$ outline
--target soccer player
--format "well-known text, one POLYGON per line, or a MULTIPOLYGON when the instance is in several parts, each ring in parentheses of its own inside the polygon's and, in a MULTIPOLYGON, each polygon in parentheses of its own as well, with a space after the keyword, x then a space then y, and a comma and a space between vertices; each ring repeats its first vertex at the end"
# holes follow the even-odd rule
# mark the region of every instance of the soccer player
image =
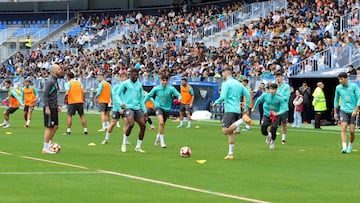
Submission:
POLYGON ((272 82, 269 86, 270 91, 268 92, 264 92, 256 101, 252 110, 254 112, 257 106, 258 105, 263 102, 263 107, 264 113, 263 118, 261 122, 261 129, 263 136, 267 136, 266 143, 270 145, 270 149, 274 149, 275 147, 276 132, 281 120, 281 116, 286 112, 288 111, 288 103, 281 96, 276 93, 277 91, 277 84, 273 83, 272 82), (269 133, 268 131, 268 127, 271 126, 270 131, 269 133))
MULTIPOLYGON (((155 128, 155 126, 154 126, 151 118, 149 117, 153 115, 155 116, 156 115, 155 112, 155 108, 154 104, 155 100, 151 97, 148 101, 145 102, 146 111, 148 116, 147 121, 150 125, 150 130, 154 130, 155 128)), ((145 96, 149 93, 145 92, 144 96, 145 96)))
MULTIPOLYGON (((276 94, 280 95, 286 102, 287 104, 290 98, 290 86, 283 81, 283 75, 281 71, 278 71, 276 74, 277 91, 276 94)), ((280 123, 282 127, 282 139, 281 143, 284 144, 286 144, 287 123, 288 115, 288 109, 287 111, 280 115, 279 120, 280 118, 280 123)))
POLYGON ((190 111, 193 105, 194 97, 194 92, 192 87, 188 84, 187 79, 186 77, 182 78, 180 88, 181 97, 180 106, 180 113, 179 117, 180 123, 177 127, 179 128, 184 126, 183 125, 184 113, 186 113, 188 124, 186 128, 190 128, 191 126, 191 118, 190 111))
POLYGON ((58 114, 61 110, 61 106, 58 105, 57 94, 59 88, 57 83, 57 79, 63 77, 64 73, 62 69, 59 65, 53 64, 50 68, 50 77, 46 81, 44 89, 44 93, 43 98, 44 106, 43 110, 44 114, 44 123, 45 127, 44 138, 44 142, 43 146, 42 153, 47 154, 53 154, 56 152, 49 150, 50 143, 54 136, 58 128, 58 114))
POLYGON ((101 132, 99 131, 105 131, 108 127, 109 126, 110 114, 109 105, 111 101, 111 87, 109 83, 104 80, 104 77, 102 73, 98 73, 98 80, 99 84, 98 87, 97 92, 94 99, 96 102, 96 98, 98 100, 99 110, 101 118, 102 124, 102 128, 97 131, 101 132))
MULTIPOLYGON (((120 99, 118 96, 118 91, 122 83, 123 82, 127 80, 127 76, 126 73, 122 73, 120 76, 120 82, 112 87, 111 89, 112 103, 113 103, 112 110, 112 121, 106 131, 105 138, 102 142, 101 144, 106 144, 109 142, 110 136, 115 125, 117 125, 121 116, 123 115, 124 110, 120 108, 121 97, 120 99)), ((130 144, 130 142, 128 140, 126 144, 130 144)))
POLYGON ((360 93, 359 89, 357 85, 353 83, 348 81, 348 77, 347 73, 343 72, 338 75, 338 79, 340 84, 336 87, 335 91, 334 106, 334 119, 337 120, 340 118, 336 110, 339 106, 339 100, 341 100, 340 111, 339 110, 340 117, 341 131, 342 149, 342 153, 351 153, 353 144, 355 137, 355 125, 356 117, 360 104, 360 93), (348 124, 350 127, 350 140, 347 146, 347 137, 346 133, 348 124))
MULTIPOLYGON (((248 79, 244 79, 243 78, 242 83, 246 88, 249 92, 250 96, 250 101, 248 113, 249 118, 251 118, 251 110, 253 106, 253 101, 252 96, 253 98, 252 91, 252 90, 250 86, 249 85, 249 81, 248 79)), ((246 131, 250 130, 250 125, 248 124, 246 124, 244 129, 242 130, 246 131)), ((243 101, 244 102, 246 103, 246 100, 244 96, 243 101)))
POLYGON ((145 122, 147 115, 145 106, 143 100, 143 91, 142 84, 138 80, 138 70, 133 67, 130 71, 130 78, 122 83, 118 91, 118 95, 121 99, 120 104, 121 108, 125 109, 124 112, 124 128, 123 142, 121 148, 122 153, 127 151, 126 144, 131 133, 131 131, 134 126, 135 120, 138 124, 140 129, 137 142, 135 149, 135 152, 146 153, 141 147, 144 136, 146 126, 145 122))
POLYGON ((146 96, 144 100, 144 102, 145 102, 155 95, 155 111, 158 121, 158 133, 155 140, 155 145, 159 145, 159 141, 162 148, 166 148, 166 145, 164 139, 164 130, 166 121, 170 115, 170 111, 173 99, 173 96, 177 97, 180 101, 181 97, 181 96, 179 92, 173 86, 169 85, 168 84, 168 75, 164 74, 161 77, 160 85, 153 88, 146 96))
POLYGON ((24 127, 29 127, 30 125, 32 114, 33 111, 38 97, 39 96, 37 91, 34 86, 31 85, 31 83, 30 79, 26 79, 24 82, 24 86, 21 90, 21 93, 23 98, 24 106, 25 104, 24 111, 24 116, 25 122, 26 122, 24 127))
POLYGON ((23 105, 23 103, 20 96, 16 93, 15 89, 11 86, 11 81, 7 79, 6 81, 5 79, 5 87, 7 90, 8 98, 6 99, 9 99, 9 106, 4 112, 4 121, 0 126, 3 126, 3 128, 9 128, 10 126, 9 120, 10 118, 10 114, 11 114, 18 110, 19 106, 22 105, 23 105))
POLYGON ((222 84, 221 89, 220 97, 214 102, 213 107, 216 108, 216 106, 222 102, 224 102, 224 109, 225 107, 224 114, 222 124, 222 130, 223 134, 228 135, 229 149, 227 156, 223 159, 230 160, 234 159, 235 137, 233 132, 243 121, 241 118, 240 100, 242 96, 246 96, 246 102, 244 108, 244 114, 248 110, 250 101, 250 97, 249 93, 245 87, 237 80, 232 77, 232 68, 227 68, 223 70, 222 74, 224 81, 222 84))
POLYGON ((66 135, 70 135, 71 133, 72 119, 72 115, 73 117, 77 111, 79 114, 83 128, 84 134, 87 135, 88 133, 86 119, 84 114, 85 92, 80 81, 76 80, 75 77, 74 73, 70 72, 67 75, 68 82, 65 85, 66 94, 63 96, 68 98, 68 102, 67 121, 67 126, 66 135))

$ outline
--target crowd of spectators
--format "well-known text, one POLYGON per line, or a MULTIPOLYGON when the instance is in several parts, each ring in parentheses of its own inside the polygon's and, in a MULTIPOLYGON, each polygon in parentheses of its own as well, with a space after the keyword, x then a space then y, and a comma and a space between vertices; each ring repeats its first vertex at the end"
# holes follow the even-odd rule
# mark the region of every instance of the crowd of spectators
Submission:
MULTIPOLYGON (((302 60, 313 56, 317 53, 331 47, 335 48, 334 56, 339 56, 346 45, 359 47, 360 37, 352 31, 339 32, 340 16, 359 8, 359 1, 315 0, 288 0, 288 8, 273 12, 267 16, 237 29, 232 39, 220 41, 220 47, 207 46, 202 42, 190 42, 186 39, 197 28, 216 19, 220 19, 230 15, 241 7, 242 1, 230 4, 226 7, 219 7, 215 5, 200 7, 196 9, 177 12, 171 10, 158 16, 143 15, 139 12, 112 17, 104 15, 79 18, 79 25, 87 29, 103 29, 107 26, 132 24, 136 25, 138 29, 118 41, 118 47, 91 50, 82 48, 75 55, 70 51, 61 51, 57 49, 46 50, 49 44, 45 44, 34 50, 29 50, 25 53, 19 53, 9 58, 7 63, 0 68, 0 77, 19 77, 39 79, 47 77, 50 64, 55 62, 63 64, 65 71, 72 71, 80 78, 94 78, 98 72, 104 73, 106 78, 114 78, 131 67, 139 68, 143 81, 157 81, 159 73, 167 72, 174 77, 187 77, 191 80, 204 81, 209 81, 209 78, 220 78, 222 69, 231 65, 237 77, 248 76, 260 76, 272 78, 273 72, 280 70, 290 76, 293 65, 302 60), (160 40, 169 42, 160 47, 153 45, 160 40), (177 46, 175 40, 181 40, 181 46, 177 46)), ((67 43, 75 43, 75 38, 70 42, 68 38, 67 43)))

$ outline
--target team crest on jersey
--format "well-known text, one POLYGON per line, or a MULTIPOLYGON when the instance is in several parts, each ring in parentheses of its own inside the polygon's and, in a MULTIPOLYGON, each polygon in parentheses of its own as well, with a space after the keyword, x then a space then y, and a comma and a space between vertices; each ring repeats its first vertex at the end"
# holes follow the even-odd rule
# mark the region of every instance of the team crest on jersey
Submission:
POLYGON ((200 90, 200 95, 203 99, 204 98, 207 96, 207 90, 200 90))

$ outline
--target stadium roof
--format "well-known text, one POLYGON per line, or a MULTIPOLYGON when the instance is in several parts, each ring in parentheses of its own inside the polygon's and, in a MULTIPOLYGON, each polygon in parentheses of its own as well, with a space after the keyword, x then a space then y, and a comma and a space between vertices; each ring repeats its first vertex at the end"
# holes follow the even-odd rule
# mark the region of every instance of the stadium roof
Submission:
POLYGON ((0 3, 18 3, 33 2, 68 2, 72 0, 0 0, 0 3))

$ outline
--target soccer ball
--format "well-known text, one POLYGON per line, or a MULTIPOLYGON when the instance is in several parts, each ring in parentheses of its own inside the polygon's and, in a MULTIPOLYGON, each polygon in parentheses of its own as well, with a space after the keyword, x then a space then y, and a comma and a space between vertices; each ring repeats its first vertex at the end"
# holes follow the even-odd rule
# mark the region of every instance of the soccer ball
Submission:
POLYGON ((58 153, 61 151, 61 147, 60 144, 56 143, 52 143, 49 148, 51 151, 58 153))
POLYGON ((185 146, 181 148, 180 151, 180 156, 182 157, 186 157, 184 158, 189 157, 191 156, 191 151, 190 147, 185 146))

